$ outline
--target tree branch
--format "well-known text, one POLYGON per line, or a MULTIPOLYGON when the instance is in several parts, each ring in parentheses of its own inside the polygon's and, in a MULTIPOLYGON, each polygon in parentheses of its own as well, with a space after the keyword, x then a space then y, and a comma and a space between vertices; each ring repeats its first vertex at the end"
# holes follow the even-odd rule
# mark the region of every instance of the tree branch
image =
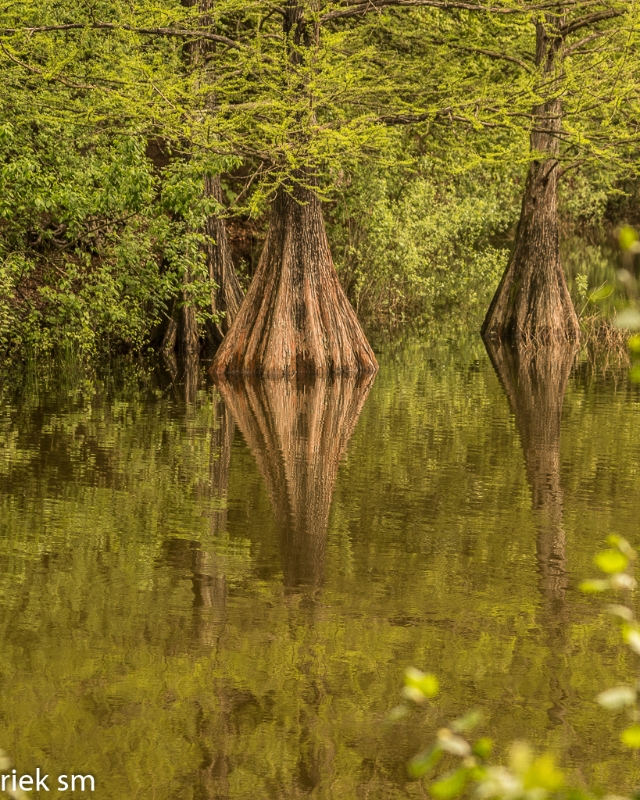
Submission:
MULTIPOLYGON (((505 15, 518 14, 529 14, 533 11, 541 11, 557 8, 557 2, 547 2, 520 8, 493 6, 484 5, 463 0, 346 0, 344 8, 335 9, 320 17, 320 23, 325 23, 336 19, 350 17, 377 11, 387 7, 428 7, 446 10, 464 10, 505 15)), ((570 2, 565 5, 575 5, 570 2)))
POLYGON ((7 35, 19 33, 26 33, 30 35, 37 33, 80 30, 111 30, 115 31, 122 30, 139 34, 186 38, 200 38, 225 44, 236 49, 241 49, 241 45, 228 37, 199 30, 180 29, 156 27, 136 27, 131 25, 102 22, 95 22, 91 23, 71 23, 36 27, 14 28, 6 28, 0 29, 0 35, 7 35))
POLYGON ((100 88, 90 84, 80 84, 71 82, 59 76, 48 76, 42 71, 22 61, 8 51, 2 42, 0 42, 0 47, 5 54, 10 60, 29 72, 38 75, 47 81, 52 81, 59 82, 70 88, 93 90, 100 88))
POLYGON ((558 29, 559 35, 564 38, 569 35, 585 27, 588 27, 606 19, 610 19, 622 16, 626 14, 628 10, 608 9, 607 10, 595 13, 589 16, 570 23, 558 29))

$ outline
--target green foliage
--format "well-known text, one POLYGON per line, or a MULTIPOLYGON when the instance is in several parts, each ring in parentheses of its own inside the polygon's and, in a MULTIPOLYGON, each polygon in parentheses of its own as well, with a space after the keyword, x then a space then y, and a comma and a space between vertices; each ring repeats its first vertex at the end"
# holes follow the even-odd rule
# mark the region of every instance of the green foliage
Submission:
POLYGON ((394 325, 406 319, 427 320, 446 310, 467 310, 487 301, 495 287, 508 259, 506 235, 517 219, 517 187, 512 173, 505 169, 478 168, 452 176, 450 164, 439 164, 425 157, 414 170, 400 169, 381 171, 372 167, 361 168, 344 187, 331 210, 329 229, 339 274, 361 316, 380 325, 394 325))
POLYGON ((496 6, 405 3, 295 2, 279 8, 265 2, 184 3, 173 0, 98 3, 20 0, 1 11, 3 87, 0 91, 0 214, 1 352, 50 351, 63 342, 82 352, 142 348, 160 320, 182 303, 194 305, 202 324, 210 313, 210 284, 202 258, 203 222, 209 212, 263 217, 275 190, 296 180, 311 183, 330 204, 331 237, 341 277, 361 315, 378 324, 434 317, 449 309, 465 312, 488 296, 503 270, 527 163, 539 154, 530 151, 531 109, 557 96, 562 98, 564 119, 559 158, 566 175, 563 202, 567 218, 592 222, 601 219, 611 198, 625 194, 618 184, 638 171, 635 137, 638 18, 637 0, 577 0, 563 17, 548 13, 543 23, 558 36, 558 53, 551 74, 535 59, 538 7, 527 0, 500 0, 496 6), (226 173, 231 208, 224 210, 201 199, 205 175, 226 173))

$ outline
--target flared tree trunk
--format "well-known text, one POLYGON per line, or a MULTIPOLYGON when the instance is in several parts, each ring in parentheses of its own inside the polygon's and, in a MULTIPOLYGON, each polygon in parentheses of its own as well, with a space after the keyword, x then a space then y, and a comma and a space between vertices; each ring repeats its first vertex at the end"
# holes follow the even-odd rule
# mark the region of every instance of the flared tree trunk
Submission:
MULTIPOLYGON (((549 343, 578 340, 580 336, 579 323, 568 289, 560 258, 557 189, 559 169, 558 157, 562 122, 562 108, 560 99, 554 98, 535 108, 533 113, 534 125, 531 135, 531 151, 542 156, 530 163, 513 252, 484 321, 482 331, 485 338, 518 343, 549 343)), ((552 72, 559 67, 556 62, 560 38, 553 35, 553 20, 537 22, 537 64, 542 67, 553 89, 552 72)))
POLYGON ((215 358, 212 368, 213 375, 249 374, 272 377, 357 375, 376 373, 378 366, 373 352, 340 284, 334 267, 326 234, 320 202, 315 191, 297 182, 288 190, 280 188, 274 201, 268 234, 254 278, 241 308, 215 358))
POLYGON ((217 386, 238 427, 255 458, 268 490, 277 521, 285 586, 291 588, 303 585, 319 588, 323 579, 326 536, 333 489, 340 461, 355 427, 372 382, 371 377, 344 377, 337 380, 318 379, 307 381, 237 379, 233 380, 218 380, 217 386))
MULTIPOLYGON (((239 310, 243 300, 243 293, 231 257, 225 220, 217 215, 212 215, 206 222, 206 234, 212 241, 206 245, 206 255, 210 278, 214 285, 211 296, 211 311, 220 318, 214 325, 214 334, 219 344, 228 331, 239 310)), ((205 178, 205 193, 222 204, 222 190, 219 176, 205 178)))

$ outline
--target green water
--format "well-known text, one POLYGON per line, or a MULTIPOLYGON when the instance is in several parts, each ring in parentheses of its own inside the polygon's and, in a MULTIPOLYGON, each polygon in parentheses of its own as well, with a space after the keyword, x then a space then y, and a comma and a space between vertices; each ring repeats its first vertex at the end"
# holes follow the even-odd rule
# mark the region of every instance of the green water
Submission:
POLYGON ((640 766, 617 741, 622 722, 593 703, 596 692, 632 676, 634 667, 600 601, 580 596, 576 583, 594 573, 592 557, 606 535, 616 531, 640 545, 640 389, 629 384, 624 368, 595 371, 579 360, 569 377, 556 368, 529 370, 529 381, 499 378, 478 338, 451 344, 414 341, 380 347, 381 370, 372 385, 222 387, 226 404, 202 373, 172 380, 165 372, 94 378, 73 374, 30 376, 20 387, 4 385, 0 413, 0 746, 10 754, 19 772, 77 773, 94 775, 98 798, 387 798, 424 796, 407 777, 406 762, 447 719, 474 704, 486 712, 482 731, 495 737, 498 755, 513 737, 554 750, 577 782, 589 782, 616 794, 640 784, 640 766), (439 674, 443 693, 426 714, 387 725, 384 717, 398 701, 403 671, 410 664, 439 674))

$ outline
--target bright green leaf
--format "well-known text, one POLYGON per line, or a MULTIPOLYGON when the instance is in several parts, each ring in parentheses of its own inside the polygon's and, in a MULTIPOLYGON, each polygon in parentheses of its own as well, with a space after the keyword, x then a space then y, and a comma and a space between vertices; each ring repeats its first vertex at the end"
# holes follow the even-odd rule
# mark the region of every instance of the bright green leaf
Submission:
POLYGON ((432 796, 439 800, 449 800, 460 795, 463 791, 467 783, 468 777, 468 772, 465 768, 461 768, 449 774, 440 780, 430 785, 429 790, 432 796))
POLYGON ((589 579, 580 583, 579 588, 582 592, 589 594, 599 593, 605 591, 610 588, 610 582, 605 579, 589 579))
POLYGON ((421 752, 412 759, 409 764, 409 773, 415 778, 421 778, 435 767, 442 757, 442 751, 436 746, 435 746, 421 752))
POLYGON ((631 226, 625 226, 620 229, 619 236, 619 242, 620 248, 624 251, 629 250, 638 239, 636 232, 631 226))
POLYGON ((609 549, 601 552, 597 554, 594 560, 596 565, 604 572, 608 574, 613 574, 622 572, 628 567, 628 559, 623 553, 618 550, 609 549))
POLYGON ((640 749, 640 725, 636 724, 629 727, 623 731, 620 738, 623 744, 631 749, 640 749))
POLYGON ((473 744, 472 750, 473 754, 484 760, 486 760, 491 754, 493 747, 492 739, 488 737, 482 737, 473 744))

